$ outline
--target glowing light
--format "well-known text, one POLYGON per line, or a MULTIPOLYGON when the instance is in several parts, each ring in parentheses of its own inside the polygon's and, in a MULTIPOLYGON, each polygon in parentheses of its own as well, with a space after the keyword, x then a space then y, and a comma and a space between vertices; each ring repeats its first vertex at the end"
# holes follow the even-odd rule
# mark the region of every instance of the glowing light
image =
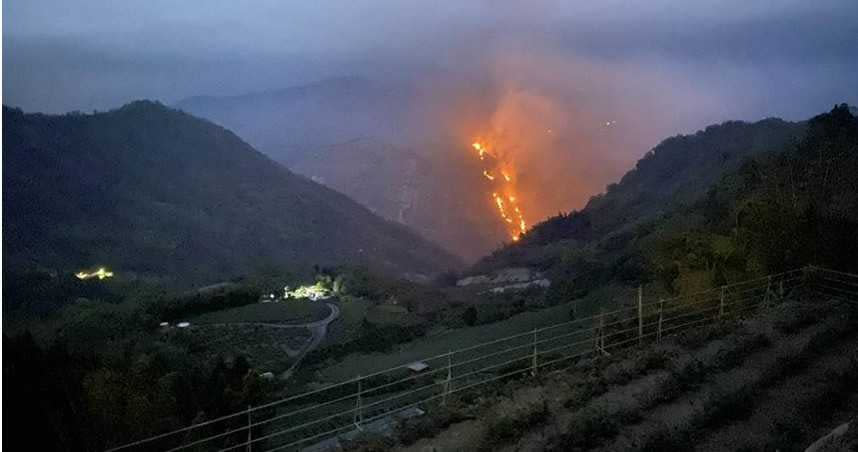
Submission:
POLYGON ((483 170, 483 174, 488 180, 492 181, 496 178, 490 174, 487 170, 483 170))
POLYGON ((502 174, 504 178, 507 182, 511 182, 511 178, 506 171, 501 171, 502 174))
POLYGON ((100 280, 113 277, 114 273, 110 271, 103 267, 100 267, 97 271, 89 273, 81 271, 75 274, 78 279, 85 280, 93 278, 97 278, 100 280))
POLYGON ((321 282, 317 282, 316 284, 312 285, 299 286, 294 290, 290 290, 289 286, 284 287, 284 299, 291 299, 289 298, 299 299, 306 298, 315 301, 317 300, 330 298, 331 295, 330 290, 324 287, 321 282))

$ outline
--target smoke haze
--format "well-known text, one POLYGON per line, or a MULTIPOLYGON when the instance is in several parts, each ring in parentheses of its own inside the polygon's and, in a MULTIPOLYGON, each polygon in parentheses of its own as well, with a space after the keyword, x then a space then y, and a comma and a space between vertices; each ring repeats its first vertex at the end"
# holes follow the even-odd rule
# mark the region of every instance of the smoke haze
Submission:
MULTIPOLYGON (((770 116, 800 120, 840 102, 858 103, 858 3, 848 0, 757 2, 739 1, 648 1, 425 2, 375 1, 334 2, 126 1, 9 0, 3 2, 3 102, 30 111, 57 112, 113 108, 135 98, 154 98, 170 104, 195 95, 226 96, 279 89, 337 77, 361 77, 380 85, 397 87, 381 113, 372 111, 371 101, 360 110, 364 133, 454 162, 474 157, 469 143, 486 136, 503 148, 517 173, 519 194, 529 224, 555 213, 579 207, 626 171, 633 162, 667 135, 688 133, 721 120, 755 120, 770 116)), ((324 135, 305 147, 332 145, 324 135)), ((306 129, 312 130, 314 118, 306 116, 306 129)), ((337 138, 338 143, 355 132, 347 131, 337 138)), ((321 131, 336 127, 320 121, 321 131)))

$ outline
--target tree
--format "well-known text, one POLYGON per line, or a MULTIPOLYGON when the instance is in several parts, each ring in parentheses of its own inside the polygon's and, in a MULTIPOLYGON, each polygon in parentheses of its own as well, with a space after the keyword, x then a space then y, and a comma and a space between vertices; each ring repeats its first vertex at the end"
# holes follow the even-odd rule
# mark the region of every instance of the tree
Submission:
POLYGON ((462 316, 463 322, 468 326, 473 326, 476 324, 478 315, 475 306, 469 306, 464 312, 462 316))

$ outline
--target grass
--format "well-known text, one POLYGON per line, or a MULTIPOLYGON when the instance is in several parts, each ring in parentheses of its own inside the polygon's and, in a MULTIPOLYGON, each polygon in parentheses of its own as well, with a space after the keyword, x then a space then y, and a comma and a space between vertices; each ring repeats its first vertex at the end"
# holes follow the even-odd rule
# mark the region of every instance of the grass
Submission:
POLYGON ((280 302, 258 303, 202 314, 189 320, 192 324, 228 323, 241 322, 300 323, 316 321, 324 318, 330 312, 324 303, 293 300, 280 302))
POLYGON ((320 370, 321 378, 328 382, 336 382, 351 378, 358 374, 368 374, 410 362, 421 360, 427 357, 444 354, 451 351, 543 327, 559 323, 567 319, 571 303, 556 306, 537 311, 523 313, 499 322, 452 330, 436 335, 430 334, 399 346, 389 353, 364 354, 360 353, 352 354, 339 362, 320 370))
POLYGON ((489 451, 497 449, 501 445, 511 442, 521 437, 526 433, 537 426, 544 424, 550 415, 547 405, 544 401, 541 403, 534 403, 521 408, 516 411, 494 419, 488 425, 478 451, 489 451))

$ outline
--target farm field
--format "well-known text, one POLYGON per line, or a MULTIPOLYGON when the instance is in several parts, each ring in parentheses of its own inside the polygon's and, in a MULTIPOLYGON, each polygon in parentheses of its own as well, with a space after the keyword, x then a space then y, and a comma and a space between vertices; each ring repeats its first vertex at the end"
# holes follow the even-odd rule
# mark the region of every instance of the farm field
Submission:
POLYGON ((296 324, 312 322, 323 318, 330 312, 323 301, 315 302, 303 300, 289 300, 280 302, 254 303, 242 306, 202 314, 190 320, 191 324, 234 323, 249 322, 278 323, 291 323, 296 324))
POLYGON ((538 376, 508 380, 478 393, 456 396, 444 409, 432 410, 423 418, 403 424, 396 439, 366 437, 354 445, 374 444, 402 451, 495 450, 520 451, 531 450, 802 450, 831 430, 858 415, 858 393, 852 383, 858 379, 858 307, 817 294, 807 294, 747 318, 692 330, 653 346, 629 349, 538 376))
MULTIPOLYGON (((596 313, 599 305, 609 308, 623 302, 632 302, 634 296, 632 291, 628 291, 627 297, 609 303, 595 295, 535 311, 525 312, 497 322, 469 327, 432 332, 415 340, 400 344, 388 353, 354 353, 337 362, 318 370, 317 376, 321 382, 337 382, 352 378, 357 375, 364 375, 455 350, 566 321, 570 319, 570 311, 574 309, 577 317, 589 316, 596 313)), ((367 308, 358 305, 348 306, 350 303, 343 303, 343 321, 354 328, 365 317, 374 313, 367 308), (350 321, 346 309, 352 312, 350 321)), ((335 331, 340 331, 343 327, 339 320, 332 325, 335 331)))

